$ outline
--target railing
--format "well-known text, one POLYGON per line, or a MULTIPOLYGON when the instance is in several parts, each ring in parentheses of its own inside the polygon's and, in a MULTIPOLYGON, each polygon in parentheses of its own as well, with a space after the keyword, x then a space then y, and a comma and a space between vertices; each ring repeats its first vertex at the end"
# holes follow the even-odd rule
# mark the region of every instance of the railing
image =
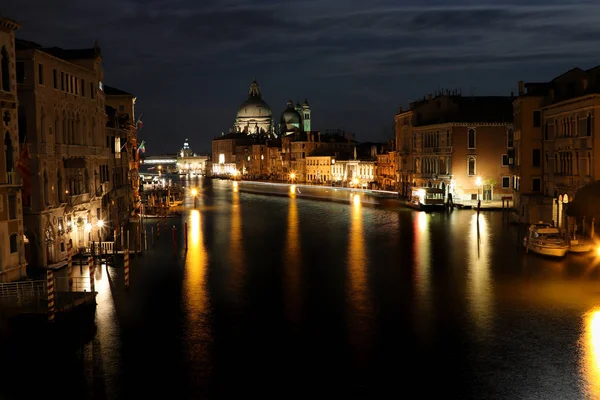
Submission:
POLYGON ((0 284, 0 302, 24 303, 47 295, 47 283, 43 280, 39 280, 37 281, 30 281, 7 283, 0 284))
POLYGON ((82 193, 77 195, 67 196, 67 203, 72 206, 84 203, 89 202, 89 193, 82 193))
POLYGON ((90 277, 81 277, 73 277, 73 285, 71 291, 69 288, 68 277, 56 277, 55 282, 56 292, 66 292, 70 291, 75 292, 90 292, 90 277))

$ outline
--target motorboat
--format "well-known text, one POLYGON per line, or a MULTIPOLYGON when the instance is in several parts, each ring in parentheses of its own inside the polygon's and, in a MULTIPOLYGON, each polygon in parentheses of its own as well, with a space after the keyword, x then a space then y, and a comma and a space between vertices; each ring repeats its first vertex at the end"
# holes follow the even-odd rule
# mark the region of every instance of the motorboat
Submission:
POLYGON ((444 196, 444 190, 439 188, 414 187, 412 190, 411 200, 406 204, 410 207, 422 211, 428 211, 443 210, 445 209, 444 196))
POLYGON ((523 240, 523 244, 526 250, 534 252, 541 255, 553 257, 564 257, 569 249, 568 243, 561 237, 559 229, 549 224, 541 221, 537 223, 530 225, 527 234, 523 240))
POLYGON ((594 247, 594 242, 589 238, 584 237, 579 235, 575 235, 570 241, 569 246, 569 251, 575 253, 586 253, 592 251, 594 247))

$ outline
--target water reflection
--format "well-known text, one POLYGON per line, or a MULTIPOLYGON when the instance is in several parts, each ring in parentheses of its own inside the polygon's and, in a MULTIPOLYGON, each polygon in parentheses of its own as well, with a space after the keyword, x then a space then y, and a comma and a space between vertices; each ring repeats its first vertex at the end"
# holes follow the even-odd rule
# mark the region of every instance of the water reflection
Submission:
POLYGON ((600 398, 600 308, 596 307, 584 315, 584 324, 583 335, 581 339, 581 347, 582 351, 581 358, 581 367, 582 373, 585 383, 586 398, 600 398))
POLYGON ((351 308, 350 333, 350 339, 355 348, 360 350, 364 353, 368 352, 371 342, 370 337, 370 324, 368 320, 371 316, 371 305, 368 294, 368 284, 366 272, 367 264, 367 260, 363 227, 363 210, 359 195, 354 195, 351 210, 351 214, 350 235, 348 249, 349 291, 348 296, 351 308))
POLYGON ((234 291, 234 295, 239 296, 241 295, 242 284, 244 277, 244 257, 242 243, 242 228, 240 198, 240 194, 235 185, 232 193, 231 204, 230 234, 229 247, 229 259, 231 267, 231 287, 234 291))
POLYGON ((471 313, 475 326, 479 330, 487 331, 491 328, 492 318, 492 303, 490 273, 490 233, 488 227, 488 215, 473 213, 470 221, 467 247, 468 249, 468 270, 467 274, 468 288, 468 293, 467 297, 471 313))
POLYGON ((189 240, 185 263, 185 301, 190 323, 194 324, 200 322, 204 317, 209 307, 207 302, 209 302, 206 285, 207 252, 204 246, 203 232, 201 226, 201 220, 202 216, 198 210, 192 210, 189 218, 190 224, 189 240))
POLYGON ((414 274, 414 279, 417 298, 416 303, 417 310, 416 315, 420 321, 418 328, 425 328, 424 320, 431 316, 432 307, 431 290, 431 245, 429 220, 431 216, 424 212, 418 212, 413 220, 414 237, 413 246, 413 252, 415 257, 414 274))
POLYGON ((286 249, 284 255, 284 259, 286 282, 286 305, 288 309, 286 314, 295 322, 298 322, 301 311, 301 273, 301 258, 300 241, 298 229, 299 224, 298 220, 297 201, 295 198, 295 189, 289 193, 293 197, 289 200, 286 241, 286 249))

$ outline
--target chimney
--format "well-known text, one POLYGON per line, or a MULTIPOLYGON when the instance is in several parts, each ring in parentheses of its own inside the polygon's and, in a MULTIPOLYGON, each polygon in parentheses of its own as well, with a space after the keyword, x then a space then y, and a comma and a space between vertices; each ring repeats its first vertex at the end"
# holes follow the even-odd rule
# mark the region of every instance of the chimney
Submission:
POLYGON ((321 140, 321 133, 319 130, 318 135, 318 141, 320 144, 321 140))
POLYGON ((511 98, 514 98, 514 92, 511 91, 511 98))
POLYGON ((588 79, 586 78, 585 77, 582 81, 583 92, 584 90, 585 92, 588 88, 588 79))
POLYGON ((428 96, 428 100, 431 101, 432 99, 433 98, 431 93, 429 93, 428 96))
POLYGON ((524 81, 520 80, 519 82, 518 80, 518 92, 519 96, 522 96, 524 93, 524 81))
POLYGON ((399 108, 399 113, 402 113, 403 112, 403 108, 401 105, 399 108))
POLYGON ((550 100, 554 100, 555 95, 555 91, 553 88, 549 90, 549 96, 550 100))

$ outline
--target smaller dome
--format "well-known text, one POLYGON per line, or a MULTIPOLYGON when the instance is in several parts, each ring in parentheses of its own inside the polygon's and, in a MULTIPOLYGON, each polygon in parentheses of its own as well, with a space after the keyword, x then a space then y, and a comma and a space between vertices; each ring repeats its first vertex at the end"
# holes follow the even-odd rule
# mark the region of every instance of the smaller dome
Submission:
POLYGON ((290 131, 294 128, 299 128, 301 124, 301 117, 294 107, 292 100, 288 100, 286 109, 281 115, 281 119, 280 119, 282 127, 286 131, 290 131))

